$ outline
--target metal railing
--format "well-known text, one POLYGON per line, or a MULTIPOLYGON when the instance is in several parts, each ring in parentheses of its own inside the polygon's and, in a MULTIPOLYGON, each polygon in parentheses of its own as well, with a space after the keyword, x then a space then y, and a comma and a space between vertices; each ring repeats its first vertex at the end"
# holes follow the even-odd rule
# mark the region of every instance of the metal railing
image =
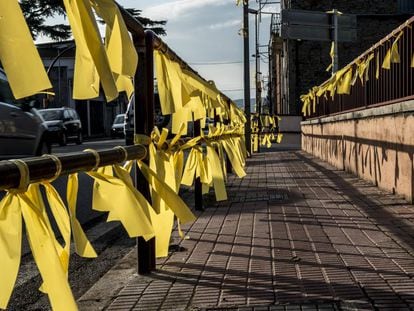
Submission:
MULTIPOLYGON (((179 63, 181 67, 191 71, 206 82, 201 76, 184 61, 158 37, 150 30, 145 31, 141 23, 122 7, 118 5, 121 11, 128 29, 132 36, 135 47, 139 57, 139 62, 135 77, 135 82, 134 131, 135 135, 150 135, 154 127, 154 50, 161 50, 173 60, 179 63)), ((100 151, 96 153, 90 152, 81 152, 63 155, 57 157, 61 164, 61 168, 57 168, 56 158, 46 157, 31 158, 22 160, 27 166, 31 184, 56 177, 79 172, 86 172, 96 168, 123 163, 127 160, 142 160, 148 163, 147 146, 139 145, 117 147, 113 149, 100 151)), ((148 241, 138 237, 138 274, 146 274, 155 270, 155 238, 148 241)), ((20 184, 21 174, 19 167, 13 161, 0 161, 0 190, 17 188, 20 184)), ((138 191, 142 193, 150 203, 151 199, 148 182, 139 169, 135 165, 135 184, 138 191)), ((195 183, 195 209, 202 209, 202 185, 199 177, 195 183)), ((201 134, 200 121, 194 121, 194 135, 197 136, 201 134)), ((221 92, 222 97, 230 106, 231 100, 221 92)))
POLYGON ((358 77, 355 83, 351 88, 350 94, 335 94, 333 98, 329 95, 316 98, 316 111, 311 110, 310 118, 325 116, 391 104, 408 100, 414 98, 414 86, 413 84, 414 68, 412 68, 413 46, 413 32, 412 25, 414 21, 414 17, 412 17, 354 60, 348 65, 356 65, 357 63, 373 53, 374 57, 371 62, 367 74, 367 80, 363 84, 358 77), (390 70, 383 69, 382 65, 387 52, 391 47, 395 38, 402 31, 402 36, 398 43, 400 59, 400 63, 391 63, 390 70), (379 76, 377 80, 377 66, 379 66, 379 76))

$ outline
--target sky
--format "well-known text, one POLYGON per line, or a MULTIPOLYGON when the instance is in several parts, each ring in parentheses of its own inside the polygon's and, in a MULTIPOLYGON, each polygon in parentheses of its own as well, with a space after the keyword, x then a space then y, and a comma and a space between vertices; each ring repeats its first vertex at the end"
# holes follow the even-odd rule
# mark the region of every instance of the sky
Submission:
MULTIPOLYGON (((159 20, 167 20, 166 30, 168 35, 161 38, 179 55, 206 79, 215 81, 216 85, 221 91, 234 100, 243 98, 243 37, 238 34, 242 26, 242 6, 236 6, 236 0, 118 0, 118 3, 127 8, 134 8, 142 10, 143 16, 159 20)), ((251 98, 255 97, 254 83, 255 65, 253 56, 254 52, 254 15, 250 14, 250 40, 251 80, 251 98)), ((270 23, 270 15, 263 13, 260 28, 260 45, 267 45, 269 41, 270 23)), ((261 70, 264 76, 268 75, 268 60, 262 57, 261 70)), ((280 10, 275 6, 267 5, 263 8, 263 12, 275 12, 280 10)), ((254 9, 258 8, 256 1, 250 0, 250 6, 254 9)), ((267 51, 264 47, 261 51, 267 51)))
MULTIPOLYGON (((238 33, 242 27, 242 6, 236 7, 236 0, 157 0, 153 1, 143 0, 119 0, 119 3, 125 7, 134 7, 142 10, 142 15, 154 19, 167 20, 166 30, 168 35, 162 38, 172 49, 186 61, 207 80, 214 80, 218 88, 233 100, 243 98, 243 38, 238 33)), ((261 45, 268 44, 269 39, 270 15, 262 15, 260 36, 261 45)), ((250 34, 251 38, 250 55, 254 55, 254 15, 250 15, 250 34)), ((255 67, 254 58, 251 56, 251 87, 255 86, 254 81, 255 67)), ((266 77, 268 64, 263 62, 261 66, 261 71, 266 77)), ((263 11, 275 11, 279 9, 269 5, 263 11)), ((252 8, 257 8, 256 1, 250 1, 252 8)), ((255 89, 251 90, 251 96, 255 97, 255 89)))

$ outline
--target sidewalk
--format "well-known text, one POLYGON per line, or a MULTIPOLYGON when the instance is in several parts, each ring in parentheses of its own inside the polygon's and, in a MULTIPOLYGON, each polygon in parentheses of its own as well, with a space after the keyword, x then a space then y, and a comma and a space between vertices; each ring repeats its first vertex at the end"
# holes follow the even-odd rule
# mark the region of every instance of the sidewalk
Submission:
MULTIPOLYGON (((173 253, 169 258, 158 261, 158 271, 146 277, 133 274, 136 262, 132 253, 121 265, 128 273, 129 279, 123 278, 121 289, 107 297, 105 310, 340 310, 371 310, 375 308, 382 310, 414 310, 414 208, 398 197, 382 192, 377 188, 342 171, 337 170, 305 153, 298 151, 284 152, 271 152, 259 154, 250 159, 247 167, 248 175, 244 180, 229 178, 229 201, 210 205, 187 230, 190 238, 180 244, 187 250, 173 253)), ((114 287, 110 277, 104 277, 101 282, 79 301, 81 310, 88 310, 88 303, 102 293, 99 286, 114 287)))

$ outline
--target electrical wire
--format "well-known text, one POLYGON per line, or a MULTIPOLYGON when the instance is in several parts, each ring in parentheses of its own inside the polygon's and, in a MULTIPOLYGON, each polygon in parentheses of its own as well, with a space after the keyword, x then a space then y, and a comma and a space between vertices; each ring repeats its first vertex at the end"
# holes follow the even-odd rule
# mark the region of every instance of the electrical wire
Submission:
MULTIPOLYGON (((216 65, 226 65, 237 64, 241 64, 244 62, 242 61, 227 61, 225 62, 197 62, 189 63, 189 65, 199 66, 216 65)), ((250 60, 250 62, 254 62, 254 60, 250 60)))

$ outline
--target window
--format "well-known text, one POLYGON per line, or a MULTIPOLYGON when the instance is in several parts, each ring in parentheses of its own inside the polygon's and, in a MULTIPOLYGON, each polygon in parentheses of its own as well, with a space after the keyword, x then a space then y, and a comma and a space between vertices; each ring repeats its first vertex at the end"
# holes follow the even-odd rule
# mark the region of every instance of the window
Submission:
POLYGON ((398 9, 400 13, 411 14, 409 13, 414 13, 414 0, 398 0, 398 9))
POLYGON ((71 120, 73 119, 71 115, 69 110, 64 110, 64 114, 63 116, 65 120, 71 120))

